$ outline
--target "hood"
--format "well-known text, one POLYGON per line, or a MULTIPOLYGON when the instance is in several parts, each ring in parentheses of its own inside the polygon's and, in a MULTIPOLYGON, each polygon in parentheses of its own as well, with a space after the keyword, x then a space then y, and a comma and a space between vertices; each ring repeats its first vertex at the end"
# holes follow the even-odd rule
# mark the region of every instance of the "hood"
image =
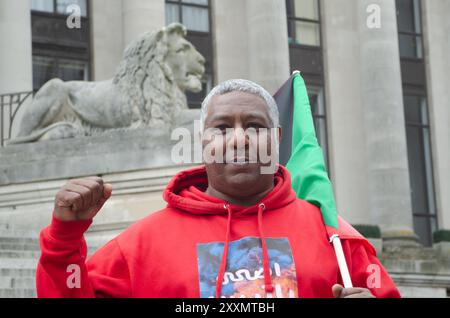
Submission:
POLYGON ((264 203, 266 211, 281 208, 287 205, 296 199, 296 195, 292 188, 290 175, 287 169, 279 164, 278 170, 274 176, 274 188, 263 198, 255 205, 248 207, 234 205, 217 198, 211 196, 205 193, 208 183, 206 168, 202 166, 179 172, 170 181, 163 193, 163 197, 170 207, 176 208, 187 213, 200 215, 223 214, 227 214, 227 210, 224 208, 224 204, 228 204, 234 215, 239 214, 257 214, 259 204, 264 203))

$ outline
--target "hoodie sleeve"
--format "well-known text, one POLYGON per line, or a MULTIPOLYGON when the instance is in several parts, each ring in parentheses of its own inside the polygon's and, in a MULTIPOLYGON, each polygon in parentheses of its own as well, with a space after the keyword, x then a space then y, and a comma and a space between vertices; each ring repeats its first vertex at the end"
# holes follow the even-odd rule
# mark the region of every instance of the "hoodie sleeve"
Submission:
POLYGON ((113 239, 96 252, 86 263, 87 245, 83 235, 93 220, 63 222, 53 217, 51 224, 41 231, 40 236, 41 255, 36 272, 36 284, 38 297, 53 298, 59 297, 68 298, 119 297, 130 297, 131 292, 128 266, 117 241, 113 239))
POLYGON ((372 250, 365 247, 361 240, 346 240, 343 245, 345 252, 352 281, 354 287, 360 287, 369 289, 376 298, 399 298, 401 296, 395 284, 372 250))

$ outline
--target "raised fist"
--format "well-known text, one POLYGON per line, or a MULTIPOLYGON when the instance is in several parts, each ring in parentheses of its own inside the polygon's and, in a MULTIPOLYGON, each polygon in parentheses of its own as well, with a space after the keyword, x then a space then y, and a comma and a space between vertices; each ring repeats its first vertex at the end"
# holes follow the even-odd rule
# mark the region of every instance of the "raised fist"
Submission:
POLYGON ((110 197, 112 192, 112 184, 104 183, 101 177, 94 176, 78 179, 73 179, 68 181, 60 190, 56 195, 55 199, 54 214, 55 218, 62 221, 87 220, 92 218, 97 214, 104 204, 110 197))

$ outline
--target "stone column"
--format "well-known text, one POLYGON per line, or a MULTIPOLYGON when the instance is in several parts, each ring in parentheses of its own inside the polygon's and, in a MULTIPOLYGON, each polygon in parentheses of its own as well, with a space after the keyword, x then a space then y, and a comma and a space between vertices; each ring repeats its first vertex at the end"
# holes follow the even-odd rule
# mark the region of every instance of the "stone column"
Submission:
POLYGON ((353 224, 371 224, 369 209, 366 149, 366 141, 364 132, 364 116, 361 104, 360 69, 359 63, 355 63, 359 58, 359 45, 357 7, 358 0, 335 0, 321 2, 324 69, 329 146, 330 172, 333 183, 338 211, 345 219, 353 224))
POLYGON ((248 54, 248 41, 247 24, 246 5, 245 1, 239 0, 213 0, 212 3, 213 28, 214 36, 215 69, 216 83, 219 83, 229 79, 240 78, 249 79, 248 64, 249 59, 248 54), (230 23, 230 18, 233 18, 233 23, 230 23))
POLYGON ((273 94, 290 75, 289 53, 287 31, 287 22, 285 2, 277 0, 247 0, 248 44, 248 51, 249 58, 248 62, 249 72, 249 79, 254 81, 260 84, 273 94))
POLYGON ((450 95, 449 87, 450 79, 450 21, 447 16, 450 11, 450 2, 446 0, 437 0, 433 1, 422 1, 423 19, 423 34, 427 83, 428 103, 429 108, 433 156, 434 179, 436 194, 439 228, 450 229, 450 180, 450 145, 449 141, 450 131, 450 111, 449 107, 450 95))
POLYGON ((380 224, 386 243, 391 239, 411 239, 415 237, 413 230, 406 139, 398 40, 395 0, 358 0, 358 4, 360 63, 361 89, 362 97, 361 104, 364 114, 364 118, 368 165, 369 211, 374 224, 380 224), (367 19, 369 15, 366 11, 369 5, 378 5, 381 10, 381 28, 368 28, 367 19))
POLYGON ((127 0, 123 2, 123 43, 125 48, 132 40, 137 38, 143 33, 161 28, 165 25, 165 0, 127 0))
POLYGON ((32 49, 31 30, 30 1, 0 1, 0 94, 8 93, 12 93, 32 90, 32 49))
MULTIPOLYGON (((24 92, 30 92, 33 88, 32 61, 31 13, 30 8, 30 1, 0 1, 0 94, 24 92)), ((13 123, 9 123, 9 108, 4 108, 4 122, 0 124, 0 129, 3 129, 3 133, 7 133, 12 125, 10 138, 16 135, 19 123, 23 114, 24 106, 31 102, 31 98, 27 98, 17 112, 13 123)), ((3 101, 10 102, 9 97, 3 101)))
POLYGON ((122 0, 97 0, 90 1, 91 5, 92 36, 93 80, 97 81, 112 78, 118 65, 122 59, 124 47, 122 40, 123 27, 122 20, 122 0))

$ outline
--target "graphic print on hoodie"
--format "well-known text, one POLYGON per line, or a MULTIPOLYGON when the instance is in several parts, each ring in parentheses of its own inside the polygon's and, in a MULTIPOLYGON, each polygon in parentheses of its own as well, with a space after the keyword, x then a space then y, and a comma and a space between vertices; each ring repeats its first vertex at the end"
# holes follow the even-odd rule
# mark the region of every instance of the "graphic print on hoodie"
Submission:
MULTIPOLYGON (((263 266, 261 240, 257 237, 246 237, 236 241, 230 242, 227 264, 222 287, 222 298, 263 298, 267 296, 264 289, 264 270, 263 266)), ((266 241, 269 257, 271 279, 274 286, 274 294, 270 297, 279 298, 298 298, 295 266, 290 245, 287 238, 266 238, 266 241)), ((200 298, 215 298, 216 283, 220 266, 222 252, 224 247, 224 243, 218 242, 202 244, 197 245, 200 291, 200 298)))

